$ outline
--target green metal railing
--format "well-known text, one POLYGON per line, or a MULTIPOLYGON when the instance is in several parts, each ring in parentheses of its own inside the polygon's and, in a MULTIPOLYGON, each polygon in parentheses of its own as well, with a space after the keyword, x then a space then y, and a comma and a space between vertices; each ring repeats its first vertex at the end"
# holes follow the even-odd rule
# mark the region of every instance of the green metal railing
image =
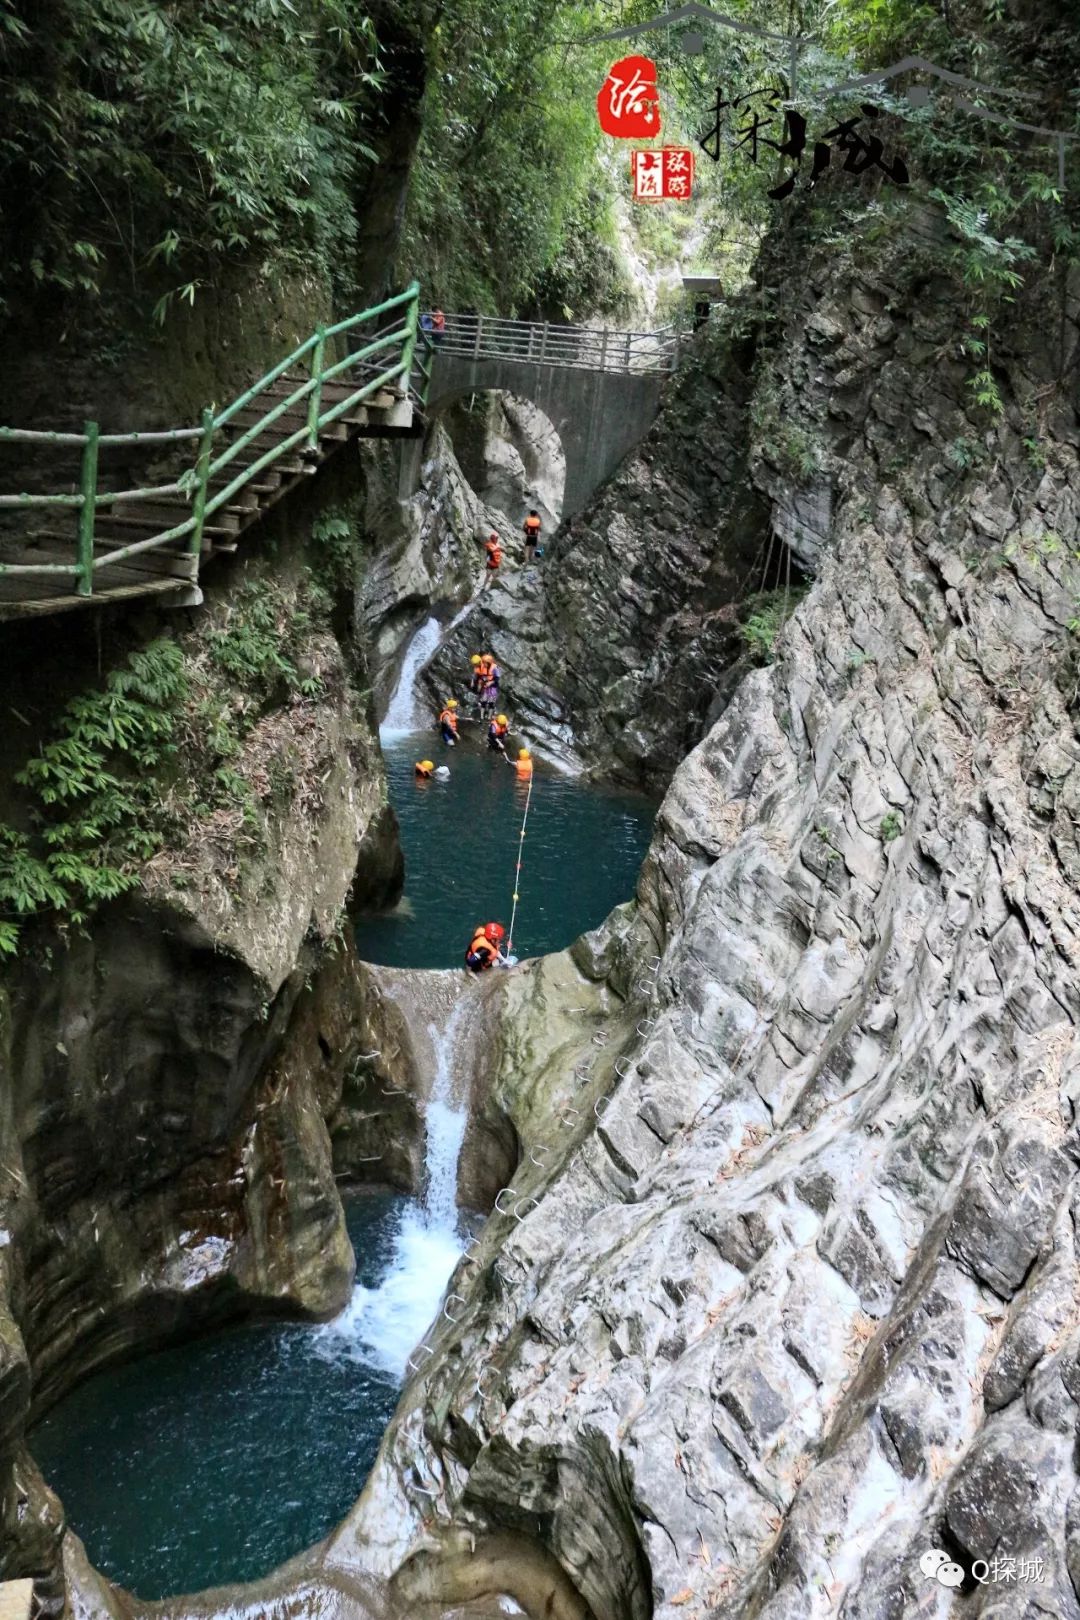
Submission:
POLYGON ((81 448, 80 493, 0 495, 0 509, 73 508, 79 518, 73 563, 0 563, 0 575, 69 575, 75 580, 78 595, 92 596, 95 571, 185 538, 187 552, 198 559, 205 522, 278 459, 299 448, 315 449, 321 432, 400 377, 406 391, 423 404, 431 378, 431 344, 419 327, 419 284, 414 281, 403 293, 333 325, 320 328, 248 390, 219 412, 208 406, 198 426, 157 432, 102 435, 96 422, 87 421, 81 434, 0 428, 0 442, 81 448), (198 441, 194 464, 171 483, 119 491, 101 491, 98 486, 99 453, 103 448, 178 444, 198 441), (191 499, 191 515, 180 523, 138 541, 95 556, 95 516, 98 509, 122 502, 149 501, 176 495, 191 499), (225 425, 302 360, 308 360, 309 377, 215 455, 215 439, 225 425), (285 414, 306 402, 304 425, 279 440, 217 489, 210 488, 229 466, 285 414), (358 328, 393 314, 394 324, 342 358, 327 363, 333 345, 358 328), (323 385, 342 377, 359 366, 365 378, 347 397, 323 409, 323 385), (416 354, 419 337, 424 339, 422 359, 416 354), (413 384, 414 365, 421 382, 413 384), (383 356, 391 362, 379 369, 383 356))

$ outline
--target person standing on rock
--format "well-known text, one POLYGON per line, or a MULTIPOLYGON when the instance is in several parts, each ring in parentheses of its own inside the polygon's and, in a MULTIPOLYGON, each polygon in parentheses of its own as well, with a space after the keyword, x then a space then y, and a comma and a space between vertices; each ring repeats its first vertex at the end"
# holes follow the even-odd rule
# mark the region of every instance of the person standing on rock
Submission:
POLYGON ((480 705, 482 719, 492 719, 498 706, 501 681, 501 670, 492 653, 483 654, 481 663, 482 685, 480 705))
POLYGON ((525 541, 524 552, 526 565, 532 564, 535 560, 537 547, 541 532, 541 520, 538 513, 535 509, 530 509, 523 526, 525 541))
POLYGON ((498 569, 502 560, 502 551, 500 537, 496 532, 492 532, 485 543, 486 559, 487 570, 492 573, 498 569))
POLYGON ((457 714, 458 704, 457 699, 449 698, 446 703, 439 717, 439 722, 442 739, 447 746, 455 746, 458 739, 458 718, 457 714))

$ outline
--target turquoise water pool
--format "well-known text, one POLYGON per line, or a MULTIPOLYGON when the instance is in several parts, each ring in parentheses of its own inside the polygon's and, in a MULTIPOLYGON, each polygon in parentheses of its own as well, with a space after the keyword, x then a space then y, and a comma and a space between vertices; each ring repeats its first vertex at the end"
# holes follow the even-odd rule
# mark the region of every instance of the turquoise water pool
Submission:
POLYGON ((334 1322, 320 1326, 279 1323, 237 1327, 151 1354, 94 1375, 58 1404, 31 1432, 30 1450, 98 1570, 146 1600, 261 1576, 330 1532, 359 1496, 398 1396, 407 1357, 431 1320, 460 1248, 453 1226, 398 1195, 358 1197, 347 1206, 347 1220, 358 1263, 357 1285, 348 1308, 334 1322))
MULTIPOLYGON (((526 791, 506 762, 485 749, 479 727, 473 726, 456 749, 444 750, 436 734, 426 731, 383 743, 391 796, 399 820, 406 867, 404 898, 395 912, 361 919, 355 939, 362 959, 386 965, 443 968, 461 965, 474 924, 494 919, 509 925, 526 791), (415 760, 426 757, 450 767, 449 780, 415 781, 415 760)), ((647 798, 585 784, 579 779, 546 771, 541 763, 536 769, 524 847, 514 951, 521 958, 564 948, 582 932, 598 925, 615 905, 632 898, 640 865, 650 838, 656 807, 647 798)))

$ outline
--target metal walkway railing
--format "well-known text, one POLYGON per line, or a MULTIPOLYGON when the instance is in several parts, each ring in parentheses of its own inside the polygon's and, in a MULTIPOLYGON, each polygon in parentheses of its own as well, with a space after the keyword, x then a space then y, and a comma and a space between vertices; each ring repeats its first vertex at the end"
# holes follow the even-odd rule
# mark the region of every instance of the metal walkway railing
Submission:
POLYGON ((435 353, 461 358, 514 360, 546 366, 575 368, 613 373, 667 373, 677 369, 679 354, 679 336, 673 326, 645 332, 582 328, 554 323, 527 322, 486 316, 447 314, 444 335, 434 334, 435 353))
POLYGON ((319 460, 350 433, 406 427, 404 420, 391 421, 395 401, 423 403, 430 376, 430 360, 417 357, 419 286, 415 281, 404 293, 314 333, 242 395, 220 411, 208 406, 199 425, 160 432, 101 434, 97 422, 87 422, 82 433, 46 432, 0 427, 0 444, 24 445, 30 455, 51 457, 35 479, 53 488, 0 496, 0 508, 48 521, 75 519, 70 534, 7 535, 0 561, 0 610, 17 594, 25 610, 34 593, 15 589, 17 582, 41 579, 48 599, 72 590, 77 597, 139 593, 128 564, 154 565, 158 589, 194 581, 210 535, 224 541, 259 516, 260 507, 281 493, 282 478, 315 471, 319 460), (143 448, 158 452, 191 444, 195 459, 166 482, 109 489, 100 469, 101 453, 123 448, 129 459, 143 448), (371 426, 374 411, 383 417, 371 426))

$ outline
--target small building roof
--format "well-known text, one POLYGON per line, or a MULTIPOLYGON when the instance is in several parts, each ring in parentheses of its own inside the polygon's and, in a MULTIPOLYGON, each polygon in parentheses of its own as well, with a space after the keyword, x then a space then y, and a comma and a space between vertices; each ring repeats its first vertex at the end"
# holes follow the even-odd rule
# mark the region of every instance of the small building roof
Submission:
POLYGON ((686 291, 718 294, 723 292, 723 284, 719 275, 699 274, 697 275, 682 275, 683 286, 686 291))

